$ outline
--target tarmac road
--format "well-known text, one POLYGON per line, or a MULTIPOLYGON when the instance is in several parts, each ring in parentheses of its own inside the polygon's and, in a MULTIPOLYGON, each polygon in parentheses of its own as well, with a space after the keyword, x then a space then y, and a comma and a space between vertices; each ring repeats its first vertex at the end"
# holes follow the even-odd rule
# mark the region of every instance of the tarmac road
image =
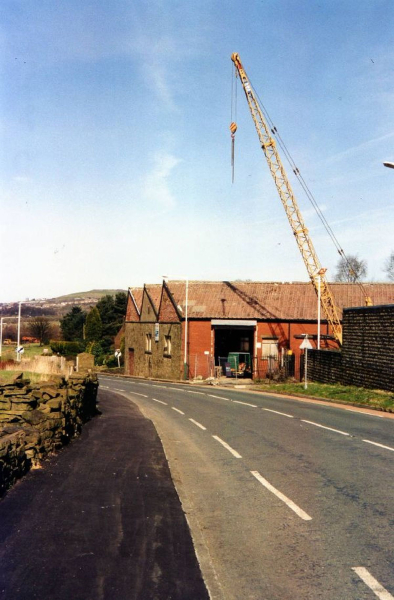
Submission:
POLYGON ((394 486, 393 471, 394 449, 394 420, 381 414, 335 406, 222 389, 101 377, 101 389, 110 388, 139 406, 145 415, 153 421, 162 440, 176 487, 188 519, 204 577, 212 599, 239 600, 394 600, 394 486))
POLYGON ((202 600, 207 600, 208 596, 196 557, 188 526, 172 481, 161 443, 151 422, 142 416, 136 405, 119 395, 99 390, 101 415, 86 424, 81 435, 57 455, 45 462, 41 470, 32 471, 11 490, 0 503, 0 600, 6 600, 202 600))

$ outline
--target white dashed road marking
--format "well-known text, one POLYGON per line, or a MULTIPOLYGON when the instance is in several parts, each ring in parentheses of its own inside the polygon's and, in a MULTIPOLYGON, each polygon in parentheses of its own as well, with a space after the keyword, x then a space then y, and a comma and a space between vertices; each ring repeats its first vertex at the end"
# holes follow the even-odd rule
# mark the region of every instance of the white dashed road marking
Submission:
POLYGON ((297 514, 301 518, 304 520, 311 520, 312 518, 304 511, 302 509, 273 486, 264 478, 256 471, 251 471, 251 474, 265 487, 275 495, 297 514))
POLYGON ((156 402, 164 405, 169 405, 165 402, 154 398, 151 399, 156 402))
POLYGON ((373 445, 387 450, 394 451, 394 448, 392 447, 386 446, 382 444, 368 440, 362 440, 365 442, 373 445))
POLYGON ((190 421, 198 427, 202 429, 202 430, 206 430, 206 427, 201 424, 193 419, 191 418, 189 418, 189 422, 190 421))
POLYGON ((148 396, 144 394, 138 393, 132 391, 128 393, 130 393, 130 394, 139 396, 143 397, 148 398, 148 396))
POLYGON ((183 415, 185 414, 184 412, 174 407, 172 407, 173 410, 183 415))
POLYGON ((211 436, 216 440, 222 445, 235 457, 239 459, 243 457, 235 450, 219 437, 215 435, 211 436))
POLYGON ((270 409, 266 408, 261 409, 263 410, 277 414, 290 418, 294 418, 294 416, 285 413, 270 409))
POLYGON ((208 396, 213 398, 220 399, 228 401, 231 401, 228 398, 222 397, 215 395, 208 394, 208 396))
POLYGON ((196 391, 188 390, 186 391, 189 393, 201 395, 205 395, 205 393, 196 391))
POLYGON ((394 600, 394 597, 373 577, 366 568, 362 567, 355 567, 351 569, 364 581, 364 582, 374 593, 380 600, 394 600))
POLYGON ((349 436, 350 434, 346 432, 325 426, 322 425, 317 423, 306 420, 301 420, 301 421, 315 426, 320 428, 335 432, 345 436, 349 436))
POLYGON ((251 407, 257 407, 257 405, 251 404, 246 402, 233 400, 233 402, 238 404, 245 405, 251 407))

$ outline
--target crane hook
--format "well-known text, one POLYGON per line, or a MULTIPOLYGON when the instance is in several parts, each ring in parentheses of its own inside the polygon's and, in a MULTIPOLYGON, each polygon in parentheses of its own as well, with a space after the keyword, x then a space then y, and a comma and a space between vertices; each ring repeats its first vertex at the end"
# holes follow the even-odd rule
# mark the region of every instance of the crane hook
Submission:
POLYGON ((234 166, 235 160, 234 162, 235 155, 234 151, 235 145, 235 133, 237 130, 237 125, 234 121, 230 124, 231 138, 231 155, 232 175, 232 183, 234 183, 234 166))

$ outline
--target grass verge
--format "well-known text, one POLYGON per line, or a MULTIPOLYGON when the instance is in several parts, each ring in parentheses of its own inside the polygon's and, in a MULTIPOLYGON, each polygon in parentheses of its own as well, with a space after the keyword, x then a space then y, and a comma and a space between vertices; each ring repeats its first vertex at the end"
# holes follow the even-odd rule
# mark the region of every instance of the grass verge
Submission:
MULTIPOLYGON (((0 370, 0 384, 7 384, 12 383, 15 379, 22 371, 14 370, 16 371, 8 370, 0 370)), ((23 371, 23 379, 29 379, 31 383, 37 383, 42 381, 46 381, 50 379, 50 375, 42 374, 41 373, 27 372, 23 371)))
POLYGON ((391 392, 387 392, 379 390, 372 390, 351 386, 347 386, 310 382, 306 390, 303 383, 257 383, 256 388, 262 391, 279 393, 293 395, 319 398, 328 400, 360 405, 390 412, 394 412, 394 394, 391 392))

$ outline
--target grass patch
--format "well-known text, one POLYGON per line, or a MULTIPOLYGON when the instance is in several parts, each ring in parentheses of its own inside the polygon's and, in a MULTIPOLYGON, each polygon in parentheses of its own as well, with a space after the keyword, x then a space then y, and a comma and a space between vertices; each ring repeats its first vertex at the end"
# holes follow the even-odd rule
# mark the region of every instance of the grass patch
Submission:
MULTIPOLYGON (((15 379, 22 371, 18 370, 13 371, 9 370, 0 370, 0 384, 7 384, 12 383, 15 379)), ((46 381, 50 379, 50 376, 45 374, 31 372, 27 372, 23 371, 23 379, 29 379, 31 383, 37 383, 42 381, 46 381)))
POLYGON ((368 407, 379 408, 386 411, 394 412, 394 394, 391 392, 387 392, 379 390, 373 390, 351 386, 347 386, 309 382, 306 391, 304 388, 304 383, 257 383, 256 388, 261 390, 292 395, 308 396, 335 401, 345 402, 351 404, 359 404, 368 407))
MULTIPOLYGON (((42 355, 44 348, 48 348, 49 354, 52 354, 51 349, 49 345, 45 346, 41 346, 38 344, 33 343, 29 344, 23 345, 24 349, 24 353, 22 354, 22 358, 31 358, 38 355, 42 355)), ((8 346, 2 345, 2 349, 1 360, 5 361, 10 360, 16 360, 16 344, 12 344, 14 345, 8 346)))

